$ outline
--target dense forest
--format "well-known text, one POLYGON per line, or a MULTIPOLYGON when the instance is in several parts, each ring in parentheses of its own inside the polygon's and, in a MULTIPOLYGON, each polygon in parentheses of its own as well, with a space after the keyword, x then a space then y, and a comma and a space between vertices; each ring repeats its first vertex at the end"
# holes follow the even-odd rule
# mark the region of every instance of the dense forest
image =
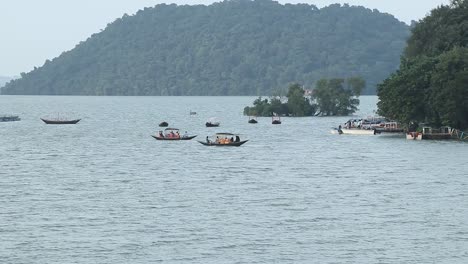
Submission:
POLYGON ((320 9, 313 5, 303 4, 281 4, 268 0, 232 0, 209 5, 183 6, 161 4, 151 8, 146 8, 131 16, 125 15, 111 23, 102 31, 93 35, 72 49, 28 73, 22 73, 20 79, 11 81, 2 89, 2 94, 75 95, 266 95, 281 91, 291 83, 302 83, 306 89, 311 89, 318 80, 323 78, 361 76, 366 80, 368 88, 362 93, 374 94, 376 85, 398 68, 399 60, 409 36, 409 27, 392 16, 362 7, 336 4, 320 9))
POLYGON ((379 85, 378 92, 380 101, 378 105, 380 114, 407 124, 412 123, 423 123, 435 126, 445 125, 460 129, 468 129, 468 1, 462 0, 452 0, 450 5, 445 5, 433 10, 430 15, 425 18, 413 28, 398 71, 393 74, 379 85))

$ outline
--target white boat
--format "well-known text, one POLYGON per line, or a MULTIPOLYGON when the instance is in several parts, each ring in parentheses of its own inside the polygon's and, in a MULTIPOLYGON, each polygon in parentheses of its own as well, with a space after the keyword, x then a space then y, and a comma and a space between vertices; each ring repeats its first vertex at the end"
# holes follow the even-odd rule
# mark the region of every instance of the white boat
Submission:
POLYGON ((352 129, 344 128, 335 128, 331 130, 331 133, 333 134, 356 135, 375 135, 379 133, 374 129, 368 129, 350 128, 352 129))

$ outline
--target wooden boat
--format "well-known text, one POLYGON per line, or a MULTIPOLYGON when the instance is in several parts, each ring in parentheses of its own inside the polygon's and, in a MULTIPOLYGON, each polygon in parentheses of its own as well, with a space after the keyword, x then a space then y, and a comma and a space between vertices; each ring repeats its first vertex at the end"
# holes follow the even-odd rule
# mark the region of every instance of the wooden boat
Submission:
POLYGON ((56 119, 49 119, 41 118, 42 121, 47 124, 74 124, 78 123, 81 119, 68 120, 56 119))
POLYGON ((159 123, 159 127, 168 127, 169 124, 167 122, 163 121, 164 122, 159 123))
POLYGON ((256 118, 257 117, 249 117, 249 119, 248 123, 253 124, 257 124, 258 122, 256 118))
POLYGON ((206 127, 219 127, 220 123, 220 122, 215 119, 217 118, 210 118, 205 124, 206 127))
POLYGON ((5 122, 20 121, 21 119, 20 120, 19 116, 10 115, 6 115, 4 116, 0 116, 0 122, 5 122))
POLYGON ((273 116, 272 119, 272 124, 281 124, 281 120, 279 116, 273 116))
POLYGON ((384 122, 380 124, 380 126, 374 128, 378 133, 387 134, 404 134, 404 129, 400 126, 398 122, 394 122, 390 121, 392 122, 384 122))
POLYGON ((242 145, 248 141, 249 140, 245 140, 241 141, 239 135, 228 133, 218 133, 214 136, 214 140, 210 140, 208 136, 206 137, 206 141, 197 141, 200 143, 206 146, 227 147, 237 147, 242 145))
POLYGON ((167 128, 164 130, 164 134, 161 130, 157 135, 150 135, 157 140, 168 140, 172 141, 185 140, 190 140, 196 137, 198 135, 192 135, 190 136, 186 134, 180 136, 179 129, 175 128, 167 128))
POLYGON ((442 127, 438 129, 436 129, 429 127, 423 127, 422 134, 422 139, 426 140, 441 140, 452 139, 452 129, 449 127, 442 127))

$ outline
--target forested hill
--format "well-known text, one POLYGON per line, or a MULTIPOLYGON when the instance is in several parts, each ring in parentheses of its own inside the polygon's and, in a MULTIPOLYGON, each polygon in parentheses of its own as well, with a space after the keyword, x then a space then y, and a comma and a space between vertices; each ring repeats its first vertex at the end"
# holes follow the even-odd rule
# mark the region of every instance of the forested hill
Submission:
POLYGON ((360 7, 335 4, 321 9, 309 4, 284 5, 268 0, 237 0, 218 3, 207 6, 199 5, 195 6, 159 5, 139 11, 133 16, 126 15, 109 24, 105 30, 78 44, 74 49, 63 54, 6 85, 2 94, 81 95, 267 95, 287 87, 292 82, 298 82, 310 90, 319 78, 361 76, 367 81, 368 87, 367 93, 375 93, 375 85, 397 69, 409 32, 409 27, 388 14, 360 7))

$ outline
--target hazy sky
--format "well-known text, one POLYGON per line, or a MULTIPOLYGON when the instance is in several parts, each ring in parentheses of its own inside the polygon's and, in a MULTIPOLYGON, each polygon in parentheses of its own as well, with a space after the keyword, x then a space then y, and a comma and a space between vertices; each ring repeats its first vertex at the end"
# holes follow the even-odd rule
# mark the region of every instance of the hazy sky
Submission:
MULTIPOLYGON (((130 15, 140 9, 162 3, 191 4, 209 4, 216 1, 200 0, 175 0, 171 1, 157 0, 23 0, 1 0, 0 5, 0 76, 17 76, 21 72, 29 72, 35 66, 42 66, 46 59, 51 59, 58 56, 64 51, 72 49, 79 42, 86 39, 92 34, 104 29, 107 24, 126 13, 130 15)), ((352 5, 360 5, 392 14, 402 21, 408 23, 412 20, 418 20, 422 18, 432 9, 442 4, 448 4, 450 0, 349 0, 345 1, 335 0, 281 0, 280 3, 305 3, 314 4, 321 7, 334 3, 348 3, 352 5)))

